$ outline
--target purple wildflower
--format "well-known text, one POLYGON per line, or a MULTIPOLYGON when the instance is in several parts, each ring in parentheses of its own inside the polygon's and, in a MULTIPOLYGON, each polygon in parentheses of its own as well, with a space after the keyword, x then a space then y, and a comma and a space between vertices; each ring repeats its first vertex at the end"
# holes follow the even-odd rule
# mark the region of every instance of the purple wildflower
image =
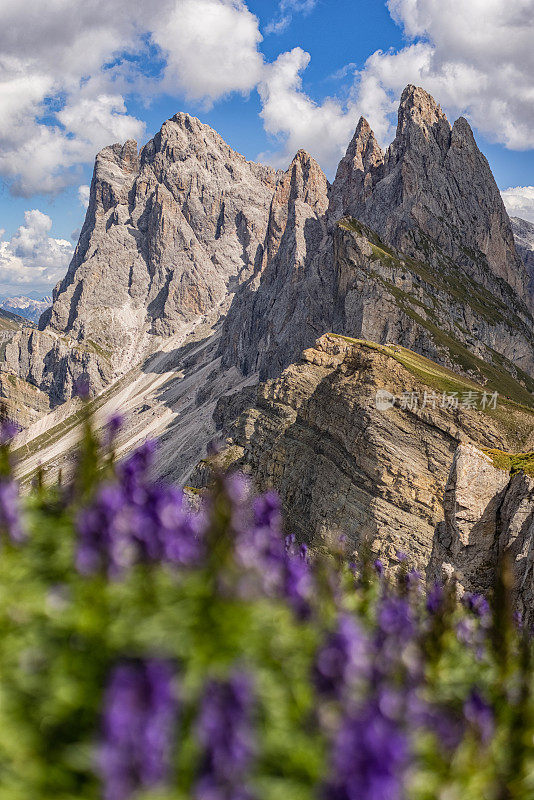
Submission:
POLYGON ((112 574, 116 575, 137 562, 148 562, 163 561, 187 566, 197 562, 202 550, 203 515, 191 513, 187 507, 181 490, 148 481, 146 475, 153 453, 153 446, 146 444, 132 455, 118 470, 119 483, 103 486, 90 506, 81 513, 78 520, 79 545, 77 556, 77 568, 85 574, 100 569, 106 569, 112 574))
POLYGON ((379 577, 382 577, 384 573, 384 565, 381 559, 377 558, 374 562, 374 568, 376 572, 379 577))
POLYGON ((481 618, 487 616, 490 610, 489 604, 485 597, 479 594, 474 594, 466 591, 462 598, 462 602, 466 609, 467 609, 476 616, 481 618))
POLYGON ((396 637, 403 640, 407 640, 411 638, 414 632, 414 623, 412 611, 409 602, 403 598, 399 597, 387 597, 383 599, 379 609, 378 620, 379 629, 384 635, 396 637))
POLYGON ((332 764, 332 778, 326 787, 325 796, 327 800, 400 800, 403 796, 403 774, 408 754, 408 744, 407 737, 396 719, 385 714, 378 701, 374 699, 368 702, 359 713, 349 715, 344 722, 334 744, 332 764))
POLYGON ((412 569, 406 573, 405 582, 407 587, 409 591, 415 590, 421 587, 422 576, 420 572, 416 569, 412 569))
POLYGON ((463 718, 460 714, 450 708, 427 702, 420 697, 418 693, 414 692, 409 695, 408 702, 407 716, 411 725, 418 728, 425 728, 435 736, 441 746, 450 753, 456 750, 463 738, 465 731, 465 726, 463 718))
POLYGON ((0 429, 0 445, 8 445, 12 440, 22 429, 20 425, 16 422, 8 419, 2 421, 0 429))
POLYGON ((116 412, 109 417, 106 426, 105 439, 105 443, 108 447, 112 445, 117 435, 123 426, 124 422, 124 418, 122 414, 118 412, 116 412))
POLYGON ((302 550, 297 553, 292 552, 292 548, 286 552, 283 568, 283 584, 282 588, 283 594, 299 618, 304 619, 308 617, 310 613, 310 603, 312 592, 312 578, 310 568, 306 556, 306 550, 302 550))
POLYGON ((346 689, 352 687, 356 681, 367 675, 369 670, 369 643, 365 635, 352 616, 344 614, 339 618, 336 630, 328 636, 318 653, 314 667, 314 682, 320 694, 341 699, 346 689))
POLYGON ((485 701, 477 690, 473 689, 464 706, 464 713, 467 720, 472 726, 483 743, 488 744, 493 735, 495 726, 493 711, 489 704, 485 701))
POLYGON ((435 583, 428 593, 426 607, 428 612, 433 615, 437 614, 442 610, 445 599, 445 593, 443 587, 440 583, 435 583))
POLYGON ((9 479, 0 479, 0 529, 6 532, 10 540, 14 543, 21 543, 25 538, 22 528, 20 515, 19 498, 19 490, 16 482, 9 479))
POLYGON ((168 662, 154 659, 144 662, 133 662, 117 666, 112 674, 105 696, 105 705, 103 721, 103 742, 100 750, 99 765, 104 787, 104 800, 128 800, 139 788, 148 789, 163 783, 168 779, 171 765, 171 756, 176 719, 177 705, 173 684, 174 680, 173 670, 168 662))
POLYGON ((255 749, 252 730, 253 694, 249 677, 242 673, 236 673, 226 681, 211 681, 205 689, 198 721, 197 734, 202 750, 202 758, 199 777, 195 789, 195 796, 200 800, 244 800, 251 797, 245 785, 255 749))

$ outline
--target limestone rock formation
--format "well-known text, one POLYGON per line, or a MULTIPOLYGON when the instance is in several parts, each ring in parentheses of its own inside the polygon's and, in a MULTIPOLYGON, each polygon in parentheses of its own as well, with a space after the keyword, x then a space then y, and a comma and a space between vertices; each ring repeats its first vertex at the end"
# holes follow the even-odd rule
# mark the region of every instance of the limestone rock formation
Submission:
POLYGON ((444 575, 455 575, 462 589, 487 594, 494 586, 497 570, 503 568, 503 559, 507 557, 512 567, 515 603, 529 624, 534 617, 534 453, 526 454, 519 462, 526 470, 519 468, 511 474, 507 464, 498 466, 498 457, 470 445, 461 444, 456 451, 445 493, 444 506, 444 520, 437 528, 428 572, 429 580, 440 580, 444 575))
POLYGON ((518 217, 512 217, 511 220, 517 250, 525 265, 529 276, 529 283, 528 290, 531 304, 534 308, 534 224, 518 217))
POLYGON ((271 204, 263 259, 254 277, 237 292, 226 321, 221 350, 226 365, 235 364, 246 374, 258 372, 263 376, 278 374, 290 360, 327 328, 333 310, 333 269, 331 243, 326 226, 326 213, 328 205, 328 182, 320 167, 306 152, 300 150, 277 186, 271 204))
POLYGON ((356 175, 351 179, 355 190, 351 195, 346 193, 346 157, 342 163, 332 189, 332 196, 344 195, 344 203, 337 202, 336 208, 355 217, 376 231, 385 242, 412 256, 425 258, 426 236, 456 263, 464 266, 481 284, 488 280, 487 271, 504 280, 519 294, 524 294, 526 283, 525 269, 516 255, 511 227, 501 196, 486 159, 479 150, 467 121, 461 117, 451 127, 443 112, 431 96, 421 88, 408 86, 401 97, 396 138, 384 155, 380 152, 366 122, 360 122, 356 140, 351 143, 350 151, 363 152, 365 157, 352 160, 356 175))
MULTIPOLYGON (((251 275, 261 262, 271 202, 277 179, 275 170, 251 163, 230 148, 215 131, 186 114, 176 114, 138 154, 136 142, 104 148, 96 160, 86 219, 68 273, 55 289, 52 307, 40 320, 41 333, 30 338, 21 336, 6 355, 7 365, 14 373, 48 391, 49 378, 40 379, 40 373, 55 372, 55 384, 61 383, 61 373, 76 376, 82 366, 97 393, 107 381, 117 377, 157 346, 161 338, 178 333, 224 304, 230 292, 251 275), (79 347, 97 356, 82 365, 76 356, 62 367, 65 354, 57 348, 57 337, 65 337, 67 348, 79 347)), ((52 397, 53 404, 69 397, 70 379, 61 386, 55 386, 52 397)))
POLYGON ((366 120, 361 119, 331 188, 322 180, 313 180, 314 190, 321 189, 321 203, 312 203, 304 222, 294 211, 296 198, 303 202, 309 190, 306 182, 295 180, 295 161, 282 183, 293 183, 295 190, 276 193, 276 208, 283 202, 284 233, 281 250, 266 247, 260 273, 237 292, 228 316, 222 344, 223 364, 235 364, 247 374, 257 370, 262 378, 275 376, 321 333, 330 330, 383 343, 391 339, 462 370, 466 366, 464 357, 450 358, 457 346, 492 364, 499 365, 501 357, 534 377, 534 322, 526 302, 526 270, 516 252, 510 222, 488 164, 477 147, 466 120, 458 120, 452 128, 440 108, 424 90, 409 85, 402 95, 396 139, 384 154, 366 120), (298 251, 286 244, 297 240, 302 244, 298 251))
MULTIPOLYGON (((303 354, 302 360, 287 368, 279 378, 268 380, 259 386, 255 402, 231 425, 221 460, 249 473, 260 490, 273 487, 282 495, 288 528, 315 546, 345 533, 356 548, 364 537, 370 540, 375 552, 391 562, 398 550, 406 550, 420 567, 426 567, 431 551, 435 527, 442 518, 442 497, 454 452, 461 441, 493 448, 520 448, 533 429, 534 414, 513 403, 485 413, 475 408, 442 408, 443 392, 455 391, 457 397, 484 389, 399 346, 381 346, 326 334, 303 354), (394 406, 388 403, 392 397, 398 398, 394 406)), ((187 481, 200 486, 206 481, 206 469, 201 468, 187 481)), ((228 421, 222 408, 219 414, 223 428, 228 421)))

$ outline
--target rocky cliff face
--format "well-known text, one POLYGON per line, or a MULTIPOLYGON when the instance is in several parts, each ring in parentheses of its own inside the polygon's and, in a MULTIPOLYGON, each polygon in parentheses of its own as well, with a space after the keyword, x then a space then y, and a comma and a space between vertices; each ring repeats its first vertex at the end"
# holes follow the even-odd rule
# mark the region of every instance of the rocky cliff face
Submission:
MULTIPOLYGON (((412 352, 396 346, 382 346, 327 334, 303 354, 302 360, 287 368, 278 379, 268 380, 259 386, 254 403, 228 428, 236 410, 235 399, 221 399, 216 416, 222 429, 230 432, 220 460, 250 473, 260 490, 273 487, 281 492, 288 528, 315 545, 330 541, 343 532, 356 548, 367 537, 375 553, 392 562, 398 550, 406 550, 420 567, 427 567, 436 526, 443 517, 442 498, 453 455, 460 442, 476 443, 489 448, 520 449, 533 433, 534 413, 502 398, 503 405, 486 411, 461 403, 465 396, 484 396, 482 388, 412 352), (460 401, 449 408, 444 400, 451 392, 460 401)), ((202 485, 210 476, 202 465, 189 480, 195 485, 202 485)))
POLYGON ((511 222, 517 250, 526 267, 529 279, 528 291, 532 307, 534 307, 534 224, 516 217, 512 217, 511 222))
POLYGON ((226 320, 221 346, 221 354, 226 365, 236 364, 245 374, 259 372, 262 376, 278 374, 305 347, 327 328, 333 312, 334 278, 331 239, 327 230, 328 182, 320 167, 306 152, 301 150, 279 182, 271 203, 264 255, 260 266, 253 278, 237 292, 226 320))
POLYGON ((524 296, 526 284, 525 269, 516 254, 511 226, 500 194, 487 161, 479 150, 467 121, 461 117, 451 127, 443 112, 430 95, 421 88, 408 86, 401 97, 396 138, 385 153, 381 152, 367 123, 362 120, 346 156, 341 163, 332 191, 332 200, 338 213, 349 214, 368 225, 387 243, 414 257, 424 259, 429 257, 427 237, 445 254, 472 274, 478 282, 487 283, 492 275, 507 282, 520 295, 524 296))
POLYGON ((507 556, 512 569, 516 605, 529 625, 533 622, 534 613, 534 452, 510 459, 497 451, 484 452, 471 445, 461 444, 456 452, 444 495, 444 520, 437 528, 428 573, 430 580, 438 580, 445 576, 455 575, 462 589, 487 594, 494 585, 499 564, 507 556))
POLYGON ((256 270, 262 262, 270 205, 277 179, 275 171, 249 162, 230 148, 215 131, 186 114, 176 114, 138 154, 136 142, 107 147, 97 156, 85 224, 67 274, 55 289, 52 308, 40 319, 41 334, 19 336, 5 355, 9 369, 51 393, 53 405, 69 398, 74 380, 82 371, 87 374, 95 392, 130 368, 165 337, 179 332, 223 304, 230 293, 256 270), (86 353, 84 359, 69 358, 57 344, 63 336, 67 350, 77 347, 86 353))
POLYGON ((506 370, 515 366, 534 377, 534 323, 527 305, 527 275, 515 248, 511 227, 498 188, 465 120, 458 120, 452 128, 434 100, 424 91, 410 85, 402 95, 397 136, 384 154, 367 122, 362 118, 330 188, 317 167, 295 182, 295 162, 282 182, 295 190, 278 195, 277 208, 284 202, 284 241, 298 244, 280 249, 273 258, 267 246, 259 275, 237 293, 226 322, 226 333, 222 342, 224 364, 236 364, 245 374, 258 369, 261 377, 275 376, 323 331, 331 330, 379 342, 396 341, 464 371, 470 354, 498 366, 504 356, 506 370), (293 209, 300 203, 303 208, 309 195, 315 197, 307 215, 298 217, 293 209))
POLYGON ((366 121, 361 120, 331 187, 314 159, 300 150, 285 174, 249 162, 230 148, 214 130, 185 114, 176 114, 139 153, 135 141, 106 148, 97 156, 86 220, 69 270, 54 292, 52 308, 41 317, 39 333, 22 331, 6 349, 4 370, 48 393, 52 407, 70 398, 77 378, 83 373, 96 394, 161 345, 166 337, 187 332, 209 314, 227 314, 219 351, 224 369, 236 366, 244 375, 276 376, 322 333, 329 330, 383 342, 394 340, 472 374, 471 354, 497 368, 534 374, 534 324, 525 303, 526 271, 515 250, 510 224, 491 173, 464 119, 451 126, 433 99, 421 89, 409 85, 402 95, 396 139, 384 154, 366 121))
MULTIPOLYGON (((465 120, 450 125, 439 107, 425 91, 410 85, 402 96, 396 141, 383 153, 366 121, 361 120, 331 187, 314 158, 300 150, 284 174, 249 162, 229 148, 213 130, 185 114, 175 115, 139 153, 134 142, 105 148, 97 158, 86 220, 71 265, 38 329, 23 329, 6 345, 0 383, 13 387, 11 402, 66 404, 36 422, 19 438, 19 476, 28 481, 41 460, 52 477, 67 462, 80 425, 77 404, 69 399, 78 376, 89 377, 95 410, 102 417, 118 405, 131 414, 119 444, 121 456, 148 434, 160 437, 159 474, 177 481, 203 483, 205 464, 192 472, 217 428, 227 442, 222 460, 250 472, 261 489, 272 485, 282 493, 289 528, 316 544, 346 532, 356 547, 366 537, 387 560, 405 548, 422 567, 429 561, 436 526, 445 521, 441 499, 457 444, 517 452, 533 449, 534 322, 526 302, 526 270, 517 255, 509 222, 494 180, 465 120), (478 408, 461 400, 498 394, 498 409, 478 408), (378 395, 401 399, 393 405, 377 405, 378 395)), ((463 524, 461 537, 478 536, 477 508, 463 524)), ((500 492, 481 475, 479 506, 500 492)))

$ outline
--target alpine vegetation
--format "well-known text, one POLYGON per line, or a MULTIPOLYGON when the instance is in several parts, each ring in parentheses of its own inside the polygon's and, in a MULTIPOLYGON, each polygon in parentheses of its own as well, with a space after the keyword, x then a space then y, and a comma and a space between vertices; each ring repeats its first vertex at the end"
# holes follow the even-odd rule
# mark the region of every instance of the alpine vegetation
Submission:
POLYGON ((386 568, 362 545, 356 558, 342 535, 336 547, 307 549, 284 527, 278 498, 272 491, 256 498, 246 478, 214 471, 210 487, 198 495, 155 482, 150 476, 155 447, 148 442, 117 465, 113 448, 120 421, 114 418, 100 444, 87 418, 73 479, 47 488, 37 472, 32 491, 22 500, 11 477, 10 430, 5 428, 0 451, 2 550, 0 560, 0 800, 98 800, 275 800, 279 798, 341 800, 414 800, 455 799, 527 800, 534 795, 534 673, 532 636, 512 610, 509 565, 503 559, 488 597, 463 592, 453 579, 424 591, 423 579, 403 552, 386 568))

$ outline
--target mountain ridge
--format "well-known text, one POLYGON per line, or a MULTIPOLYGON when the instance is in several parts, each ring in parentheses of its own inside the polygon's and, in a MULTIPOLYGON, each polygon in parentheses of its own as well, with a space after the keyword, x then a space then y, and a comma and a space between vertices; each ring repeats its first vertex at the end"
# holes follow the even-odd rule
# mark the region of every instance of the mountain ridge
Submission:
MULTIPOLYGON (((48 400, 53 412, 38 419, 17 438, 18 476, 28 483, 42 462, 48 479, 67 469, 81 420, 74 387, 81 376, 88 381, 98 425, 118 406, 127 411, 128 421, 118 443, 120 458, 148 435, 161 442, 155 468, 158 475, 190 486, 213 438, 220 438, 260 482, 264 479, 282 494, 287 519, 298 527, 292 503, 297 496, 313 527, 325 491, 337 495, 327 478, 339 458, 346 461, 347 498, 358 494, 358 521, 380 519, 380 531, 396 526, 395 511, 418 476, 401 468, 405 416, 389 430, 388 419, 369 411, 373 393, 382 387, 376 370, 355 369, 350 359, 361 359, 361 345, 342 345, 349 354, 336 362, 316 344, 326 335, 340 342, 367 341, 377 365, 406 388, 426 385, 395 358, 397 348, 434 364, 430 372, 449 371, 459 386, 494 393, 523 438, 512 436, 504 419, 490 424, 475 412, 466 430, 441 413, 438 427, 419 417, 408 440, 411 454, 432 486, 430 505, 437 511, 455 449, 465 436, 475 446, 517 450, 531 445, 534 386, 534 322, 527 302, 526 269, 515 249, 511 225, 493 177, 464 119, 451 126, 441 109, 424 90, 410 85, 402 95, 396 139, 382 152, 367 121, 361 119, 331 185, 315 159, 300 149, 284 173, 254 164, 235 152, 212 129, 186 114, 176 114, 140 152, 134 142, 107 147, 97 156, 87 217, 69 271, 55 289, 51 310, 40 319, 39 330, 22 329, 8 343, 0 374, 48 400), (318 421, 306 429, 302 470, 292 456, 300 426, 296 401, 286 402, 288 390, 318 421), (373 483, 372 476, 384 470, 392 451, 396 452, 393 484, 373 483), (349 441, 351 434, 373 444, 374 464, 349 441), (336 436, 336 426, 346 431, 343 451, 326 447, 336 436), (339 419, 329 417, 330 403, 339 408, 339 419), (441 454, 429 466, 425 450, 441 454), (359 475, 366 472, 365 491, 358 487, 359 475), (311 453, 324 452, 317 467, 311 453), (325 446, 315 436, 324 428, 325 446)), ((418 559, 428 561, 437 517, 425 501, 415 502, 398 537, 404 541, 411 525, 421 533, 418 559)), ((330 536, 343 516, 344 500, 328 529, 328 515, 324 516, 320 536, 330 536)))

